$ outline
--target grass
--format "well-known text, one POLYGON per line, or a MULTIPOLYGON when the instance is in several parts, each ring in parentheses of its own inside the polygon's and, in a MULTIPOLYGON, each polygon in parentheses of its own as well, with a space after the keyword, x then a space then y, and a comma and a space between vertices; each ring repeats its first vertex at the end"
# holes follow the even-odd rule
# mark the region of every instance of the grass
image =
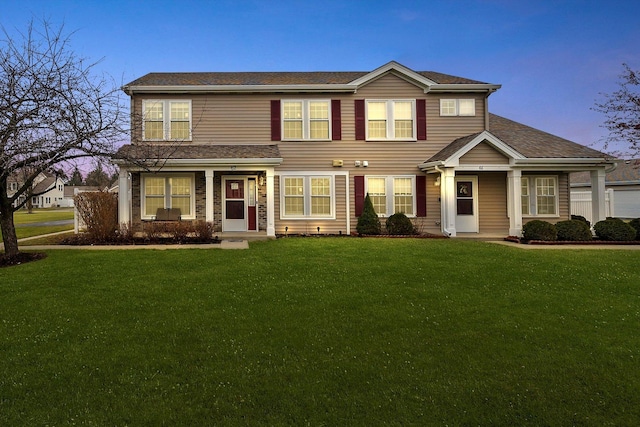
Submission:
MULTIPOLYGON (((44 223, 53 221, 70 220, 74 219, 74 212, 73 208, 55 208, 50 209, 36 209, 30 214, 25 210, 20 210, 14 213, 14 223, 16 226, 16 234, 19 239, 30 237, 38 236, 61 231, 73 230, 73 223, 62 225, 36 225, 39 223, 44 223)), ((0 243, 3 239, 0 232, 0 243)))
POLYGON ((46 260, 3 269, 0 294, 0 425, 445 425, 635 425, 640 417, 640 335, 640 258, 635 251, 524 251, 480 242, 414 239, 295 238, 253 243, 247 251, 195 250, 50 251, 46 260))

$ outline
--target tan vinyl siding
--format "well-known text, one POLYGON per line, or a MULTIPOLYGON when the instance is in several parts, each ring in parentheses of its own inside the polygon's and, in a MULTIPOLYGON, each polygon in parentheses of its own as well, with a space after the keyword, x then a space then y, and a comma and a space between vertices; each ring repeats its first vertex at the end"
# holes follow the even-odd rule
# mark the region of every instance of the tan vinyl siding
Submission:
POLYGON ((509 219, 507 216, 507 177, 506 173, 496 172, 498 173, 483 173, 478 175, 479 207, 479 233, 506 232, 509 228, 509 219))
POLYGON ((320 227, 320 234, 347 234, 347 199, 345 187, 347 176, 334 176, 335 215, 335 219, 281 219, 281 212, 280 187, 280 176, 276 174, 274 182, 274 189, 276 196, 274 199, 274 204, 275 224, 276 234, 281 235, 287 234, 291 235, 318 234, 317 227, 320 227), (284 229, 288 226, 288 230, 284 229))
POLYGON ((509 159, 485 142, 482 142, 461 157, 459 163, 462 164, 474 164, 478 165, 499 164, 509 164, 509 159))

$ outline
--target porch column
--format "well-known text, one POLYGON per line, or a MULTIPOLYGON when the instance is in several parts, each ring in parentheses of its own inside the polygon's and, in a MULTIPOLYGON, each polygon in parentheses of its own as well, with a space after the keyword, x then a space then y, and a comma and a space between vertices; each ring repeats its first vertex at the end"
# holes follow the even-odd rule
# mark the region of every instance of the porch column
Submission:
POLYGON ((510 221, 509 236, 521 236, 522 232, 522 207, 521 198, 522 186, 521 182, 522 174, 521 170, 510 170, 508 173, 508 213, 510 221))
POLYGON ((275 216, 274 199, 275 201, 274 192, 274 172, 273 168, 268 168, 265 170, 266 174, 266 181, 267 191, 266 189, 267 203, 266 209, 267 215, 267 236, 274 237, 276 236, 275 231, 275 216))
POLYGON ((129 195, 130 191, 129 171, 121 167, 119 173, 118 207, 118 220, 121 225, 129 225, 131 221, 130 201, 129 195))
POLYGON ((455 170, 452 168, 445 168, 441 175, 441 192, 442 214, 442 224, 444 233, 451 237, 456 237, 456 223, 455 219, 456 215, 456 202, 455 179, 455 170))
POLYGON ((605 178, 606 174, 604 169, 598 169, 600 170, 591 171, 590 175, 591 177, 592 203, 592 224, 593 224, 606 219, 605 182, 605 178))
POLYGON ((213 190, 214 173, 213 169, 205 169, 205 183, 206 181, 205 190, 205 216, 206 222, 214 222, 214 188, 213 190))

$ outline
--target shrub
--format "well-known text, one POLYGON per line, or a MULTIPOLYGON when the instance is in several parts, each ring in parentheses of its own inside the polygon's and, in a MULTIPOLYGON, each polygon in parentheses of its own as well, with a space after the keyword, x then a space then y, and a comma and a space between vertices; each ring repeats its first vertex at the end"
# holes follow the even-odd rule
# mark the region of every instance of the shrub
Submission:
POLYGON ((540 220, 534 220, 527 223, 523 226, 523 235, 525 239, 530 240, 534 240, 553 241, 557 240, 557 231, 556 227, 552 224, 548 222, 540 220))
POLYGON ((630 221, 629 224, 631 226, 636 230, 636 235, 635 240, 640 240, 640 218, 637 218, 630 221))
POLYGON ((410 219, 403 213, 396 213, 388 217, 386 221, 386 229, 389 235, 410 235, 415 234, 415 229, 410 219))
POLYGON ((572 219, 572 220, 562 221, 555 224, 557 232, 557 239, 565 241, 587 241, 592 240, 592 233, 586 221, 572 219))
POLYGON ((600 221, 594 225, 594 229, 598 237, 603 240, 616 241, 628 241, 635 240, 637 232, 635 228, 619 219, 612 218, 606 220, 600 221))
POLYGON ((361 235, 379 235, 381 231, 380 221, 376 213, 368 193, 365 198, 364 205, 362 213, 358 219, 356 228, 357 232, 361 235))
POLYGON ((103 242, 113 239, 118 228, 117 210, 118 206, 117 194, 101 191, 85 192, 80 193, 74 197, 74 202, 79 216, 86 226, 87 233, 97 242, 103 242))
POLYGON ((193 223, 193 228, 194 238, 198 241, 208 241, 212 238, 214 230, 213 222, 208 222, 200 220, 193 223))
POLYGON ((571 215, 571 220, 577 220, 585 222, 589 228, 591 228, 591 224, 584 216, 576 215, 571 215))

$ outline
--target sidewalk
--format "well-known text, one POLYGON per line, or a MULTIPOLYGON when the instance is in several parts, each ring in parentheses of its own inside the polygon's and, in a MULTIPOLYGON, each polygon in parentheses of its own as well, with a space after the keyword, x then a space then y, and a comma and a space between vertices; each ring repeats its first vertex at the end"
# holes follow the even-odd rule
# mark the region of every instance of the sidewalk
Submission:
POLYGON ((601 244, 582 244, 584 245, 576 244, 524 244, 500 240, 489 240, 486 242, 526 250, 570 250, 568 249, 577 250, 640 250, 640 244, 632 245, 601 244))
MULTIPOLYGON (((146 249, 161 250, 184 249, 249 249, 248 241, 244 239, 222 239, 219 244, 181 244, 159 245, 92 245, 88 246, 74 245, 44 245, 22 246, 20 250, 33 250, 37 251, 48 250, 55 250, 59 249, 64 250, 121 250, 146 249)), ((71 230, 24 238, 18 240, 18 243, 41 238, 54 236, 74 232, 71 230)), ((0 242, 0 250, 4 250, 4 244, 0 242)))

